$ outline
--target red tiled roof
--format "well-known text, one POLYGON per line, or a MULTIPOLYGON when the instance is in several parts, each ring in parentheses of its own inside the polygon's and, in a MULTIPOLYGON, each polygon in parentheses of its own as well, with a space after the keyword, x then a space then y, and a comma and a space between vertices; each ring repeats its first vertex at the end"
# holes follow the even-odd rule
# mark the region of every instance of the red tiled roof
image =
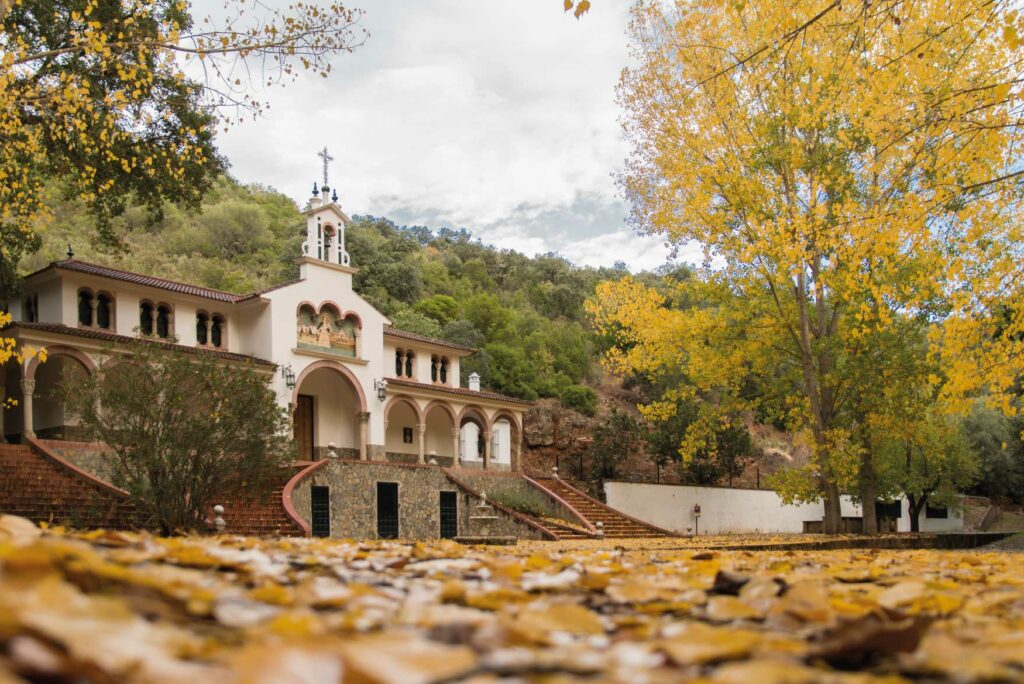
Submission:
POLYGON ((103 330, 88 328, 77 328, 55 323, 33 322, 19 322, 11 325, 8 329, 13 329, 17 328, 106 341, 123 344, 140 341, 158 345, 165 349, 190 353, 197 353, 212 355, 226 360, 239 361, 252 361, 259 365, 276 366, 273 362, 248 355, 209 348, 186 346, 149 338, 133 337, 118 334, 103 330))
POLYGON ((387 378, 388 386, 394 385, 419 389, 454 394, 474 398, 485 399, 527 405, 532 405, 533 402, 497 393, 485 391, 476 391, 465 388, 423 383, 401 378, 387 378))
POLYGON ((474 352, 478 351, 474 348, 419 334, 402 330, 389 326, 385 326, 384 331, 384 335, 389 336, 396 337, 459 350, 469 352, 474 352))
POLYGON ((55 262, 28 277, 41 273, 52 268, 74 271, 122 281, 138 285, 162 289, 181 294, 189 295, 229 303, 234 303, 251 297, 251 295, 239 295, 218 290, 131 272, 72 259, 55 262))

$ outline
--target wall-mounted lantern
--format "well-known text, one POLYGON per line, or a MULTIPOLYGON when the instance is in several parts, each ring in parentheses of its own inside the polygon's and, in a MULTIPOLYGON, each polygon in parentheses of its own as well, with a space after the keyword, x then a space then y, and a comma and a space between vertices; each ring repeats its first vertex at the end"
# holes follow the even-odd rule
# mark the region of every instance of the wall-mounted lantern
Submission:
POLYGON ((694 505, 693 513, 695 521, 695 535, 699 534, 699 519, 701 515, 701 508, 699 503, 694 505))
POLYGON ((386 398, 387 380, 385 379, 374 380, 374 387, 376 391, 378 399, 381 401, 385 401, 386 398))
POLYGON ((281 375, 285 382, 288 389, 294 389, 296 385, 296 377, 290 365, 285 365, 280 367, 281 375))

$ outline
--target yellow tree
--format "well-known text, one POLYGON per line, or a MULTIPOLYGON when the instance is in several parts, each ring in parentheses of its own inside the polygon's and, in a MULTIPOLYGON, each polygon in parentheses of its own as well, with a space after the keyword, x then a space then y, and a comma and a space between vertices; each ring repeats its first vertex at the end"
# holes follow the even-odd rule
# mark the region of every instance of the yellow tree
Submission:
POLYGON ((1008 3, 970 0, 880 4, 711 0, 637 4, 630 29, 635 65, 624 72, 619 93, 632 152, 621 180, 638 231, 664 235, 676 245, 698 240, 708 259, 684 299, 701 305, 666 307, 664 298, 631 281, 603 285, 590 307, 597 323, 621 342, 608 359, 620 371, 650 372, 675 363, 711 404, 738 400, 740 380, 753 374, 788 393, 787 420, 813 446, 813 487, 802 496, 824 496, 826 531, 839 529, 839 490, 855 482, 864 459, 856 437, 858 401, 913 372, 954 409, 982 390, 1008 409, 1011 384, 1021 368, 1024 309, 1004 306, 1020 296, 1022 232, 1016 211, 1020 110, 1016 92, 1021 74, 1008 3), (936 364, 908 364, 900 352, 902 329, 927 333, 936 364))

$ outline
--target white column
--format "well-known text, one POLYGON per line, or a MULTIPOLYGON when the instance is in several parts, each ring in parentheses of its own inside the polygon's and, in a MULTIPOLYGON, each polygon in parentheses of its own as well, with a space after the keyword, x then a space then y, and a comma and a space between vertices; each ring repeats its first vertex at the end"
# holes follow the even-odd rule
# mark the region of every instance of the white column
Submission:
POLYGON ((457 428, 452 428, 450 432, 452 440, 453 456, 453 465, 457 466, 461 466, 462 462, 460 450, 460 430, 457 428))
POLYGON ((35 379, 21 379, 23 417, 23 435, 27 437, 35 437, 33 421, 33 396, 35 385, 35 379))
POLYGON ((360 460, 367 460, 368 456, 368 449, 367 445, 368 441, 368 424, 370 416, 370 412, 359 412, 357 415, 359 423, 359 456, 360 460))
POLYGON ((483 431, 484 439, 484 444, 485 448, 484 453, 484 463, 483 467, 486 471, 490 466, 492 455, 492 441, 493 433, 489 430, 483 431))
POLYGON ((418 463, 425 463, 425 436, 427 427, 425 423, 418 423, 416 427, 418 435, 418 463))

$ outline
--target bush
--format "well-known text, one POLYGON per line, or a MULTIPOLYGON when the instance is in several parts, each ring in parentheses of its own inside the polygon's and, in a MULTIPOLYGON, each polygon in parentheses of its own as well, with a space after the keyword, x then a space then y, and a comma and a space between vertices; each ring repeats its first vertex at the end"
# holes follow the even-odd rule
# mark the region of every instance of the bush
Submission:
POLYGON ((488 495, 489 499, 517 512, 539 517, 560 517, 554 505, 543 493, 533 490, 506 489, 508 490, 500 490, 488 495))
POLYGON ((580 385, 569 385, 562 390, 560 398, 562 404, 566 407, 577 411, 583 414, 591 417, 595 415, 597 406, 597 395, 591 388, 580 385))

